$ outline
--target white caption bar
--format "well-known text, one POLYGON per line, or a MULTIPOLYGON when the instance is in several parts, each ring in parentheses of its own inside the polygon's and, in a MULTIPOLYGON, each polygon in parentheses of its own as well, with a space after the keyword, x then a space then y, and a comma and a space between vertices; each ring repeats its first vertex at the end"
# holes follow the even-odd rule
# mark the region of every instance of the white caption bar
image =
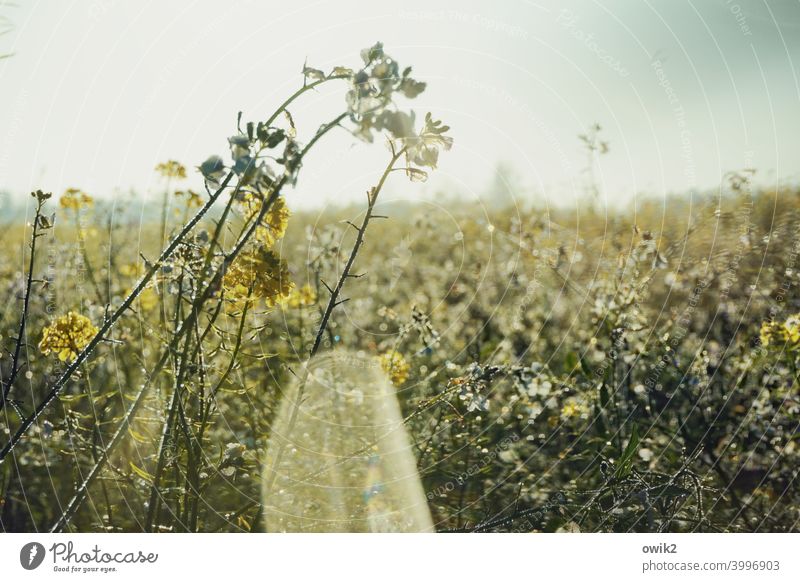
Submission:
POLYGON ((800 580, 798 537, 791 534, 433 534, 293 534, 200 534, 196 535, 116 534, 39 535, 35 534, 5 534, 0 537, 0 570, 3 580, 87 579, 125 581, 157 580, 177 574, 181 579, 230 581, 257 575, 259 580, 340 580, 353 581, 470 580, 504 579, 545 580, 564 575, 568 579, 661 580, 800 580))

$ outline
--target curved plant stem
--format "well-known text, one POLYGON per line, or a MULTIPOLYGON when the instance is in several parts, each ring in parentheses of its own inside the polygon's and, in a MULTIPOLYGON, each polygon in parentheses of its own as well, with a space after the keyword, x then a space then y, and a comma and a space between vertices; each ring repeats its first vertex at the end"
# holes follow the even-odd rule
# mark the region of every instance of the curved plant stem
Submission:
POLYGON ((14 350, 9 378, 3 382, 2 391, 2 398, 0 398, 0 411, 3 409, 20 369, 19 360, 22 345, 24 342, 25 330, 28 314, 30 297, 33 280, 33 272, 35 260, 36 244, 36 240, 40 236, 38 231, 40 220, 41 212, 44 202, 43 200, 38 200, 33 223, 33 227, 30 246, 31 250, 30 255, 27 278, 23 302, 23 307, 14 350))
MULTIPOLYGON (((338 300, 347 278, 360 277, 350 273, 359 251, 363 243, 366 230, 373 216, 374 209, 378 196, 394 166, 405 152, 404 148, 393 153, 391 160, 385 169, 377 185, 368 191, 368 207, 360 227, 356 227, 357 235, 353 247, 335 287, 332 289, 326 285, 331 294, 323 315, 313 344, 310 353, 310 357, 314 356, 318 351, 333 310, 348 299, 338 300)), ((282 458, 296 423, 310 369, 306 366, 298 383, 298 391, 293 400, 293 406, 285 436, 280 437, 280 443, 276 453, 265 489, 268 494, 272 490, 282 458)))
POLYGON ((350 272, 360 249, 364 241, 364 235, 371 219, 378 196, 396 162, 406 150, 402 149, 393 155, 376 187, 374 187, 367 193, 368 201, 367 211, 360 227, 357 228, 357 234, 355 242, 341 275, 336 285, 331 291, 331 296, 322 317, 310 354, 312 356, 316 354, 320 346, 327 325, 334 308, 347 300, 338 301, 339 296, 346 280, 351 276, 350 272))

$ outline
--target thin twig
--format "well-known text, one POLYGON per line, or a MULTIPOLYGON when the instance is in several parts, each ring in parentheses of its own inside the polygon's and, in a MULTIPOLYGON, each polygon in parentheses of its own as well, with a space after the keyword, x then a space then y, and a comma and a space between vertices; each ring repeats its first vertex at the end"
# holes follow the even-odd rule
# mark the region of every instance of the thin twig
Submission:
MULTIPOLYGON (((405 147, 393 155, 376 187, 372 188, 368 195, 368 207, 361 226, 357 227, 348 221, 357 231, 356 239, 349 257, 334 289, 331 290, 327 283, 322 282, 331 293, 327 306, 323 314, 310 354, 312 356, 316 354, 319 348, 333 309, 344 301, 337 300, 345 283, 350 275, 350 271, 355 261, 364 240, 364 235, 369 224, 379 194, 389 174, 397 161, 405 152, 405 147)), ((362 275, 355 275, 352 277, 359 277, 362 275)))
POLYGON ((3 410, 11 389, 18 375, 20 369, 19 360, 22 346, 24 342, 25 330, 28 316, 30 296, 33 280, 33 272, 35 260, 36 245, 36 241, 39 235, 38 228, 39 230, 41 211, 46 199, 42 197, 37 199, 37 205, 33 223, 33 227, 30 245, 31 250, 30 255, 27 278, 23 302, 23 308, 20 320, 12 361, 11 370, 8 380, 3 383, 2 394, 0 401, 0 411, 3 410))
MULTIPOLYGON (((321 320, 310 354, 312 358, 318 351, 333 309, 345 301, 338 300, 339 296, 364 240, 364 235, 368 226, 379 194, 398 159, 405 153, 405 148, 393 153, 393 155, 377 185, 368 192, 368 205, 366 213, 358 232, 353 248, 335 287, 332 291, 326 283, 322 283, 332 292, 321 320)), ((271 493, 277 474, 277 470, 280 464, 291 434, 295 426, 309 373, 309 369, 306 365, 302 378, 298 383, 298 392, 294 400, 291 414, 285 435, 280 441, 273 463, 273 467, 264 490, 271 493)))

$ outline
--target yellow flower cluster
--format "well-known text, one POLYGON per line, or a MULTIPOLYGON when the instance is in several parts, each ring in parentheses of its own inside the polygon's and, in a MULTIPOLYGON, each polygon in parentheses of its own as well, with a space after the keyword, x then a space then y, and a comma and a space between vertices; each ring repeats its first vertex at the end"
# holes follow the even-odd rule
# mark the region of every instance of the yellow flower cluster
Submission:
POLYGON ((800 314, 796 314, 787 318, 784 322, 768 321, 762 323, 760 334, 760 339, 763 346, 791 344, 792 348, 800 345, 800 314))
POLYGON ((293 289, 284 302, 286 306, 293 308, 305 307, 314 305, 317 300, 317 296, 313 288, 308 284, 306 284, 301 287, 293 289))
POLYGON ((282 197, 278 197, 271 206, 261 226, 259 226, 255 234, 256 239, 267 245, 271 245, 284 236, 288 225, 289 211, 282 197))
POLYGON ((92 197, 80 190, 75 188, 69 188, 61 197, 59 201, 62 208, 78 211, 82 207, 91 206, 94 202, 92 197))
POLYGON ((39 344, 39 348, 44 355, 56 353, 61 361, 70 361, 75 359, 80 351, 84 349, 96 334, 98 330, 87 317, 70 311, 65 315, 58 318, 48 326, 44 328, 42 339, 39 344))
POLYGON ((251 251, 242 254, 229 266, 223 279, 223 286, 227 298, 238 302, 262 298, 268 306, 273 306, 278 302, 288 297, 293 287, 286 262, 279 257, 276 253, 265 246, 261 246, 251 251))
MULTIPOLYGON (((267 246, 272 246, 275 242, 283 237, 288 226, 289 212, 284 199, 279 196, 274 201, 262 221, 257 227, 255 234, 255 239, 263 244, 267 246)), ((261 199, 250 193, 244 195, 242 202, 244 208, 244 212, 246 220, 252 220, 260 213, 263 203, 261 199)))
POLYGON ((171 178, 182 179, 186 178, 186 170, 184 166, 178 162, 173 160, 168 160, 167 162, 159 163, 154 170, 166 178, 171 178))
POLYGON ((405 383, 409 376, 410 366, 403 356, 395 351, 383 353, 379 358, 380 364, 385 373, 389 376, 393 384, 399 386, 405 383))

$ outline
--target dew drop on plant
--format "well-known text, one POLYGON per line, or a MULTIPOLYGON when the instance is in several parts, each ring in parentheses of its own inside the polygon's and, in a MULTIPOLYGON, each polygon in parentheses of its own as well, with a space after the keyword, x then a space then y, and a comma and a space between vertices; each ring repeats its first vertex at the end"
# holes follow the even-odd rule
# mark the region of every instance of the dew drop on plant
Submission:
POLYGON ((266 530, 270 532, 418 532, 433 531, 433 525, 408 435, 404 426, 395 390, 385 373, 369 359, 343 350, 313 358, 286 392, 278 411, 266 452, 262 491, 266 530), (297 448, 297 454, 286 454, 290 448, 297 448))

